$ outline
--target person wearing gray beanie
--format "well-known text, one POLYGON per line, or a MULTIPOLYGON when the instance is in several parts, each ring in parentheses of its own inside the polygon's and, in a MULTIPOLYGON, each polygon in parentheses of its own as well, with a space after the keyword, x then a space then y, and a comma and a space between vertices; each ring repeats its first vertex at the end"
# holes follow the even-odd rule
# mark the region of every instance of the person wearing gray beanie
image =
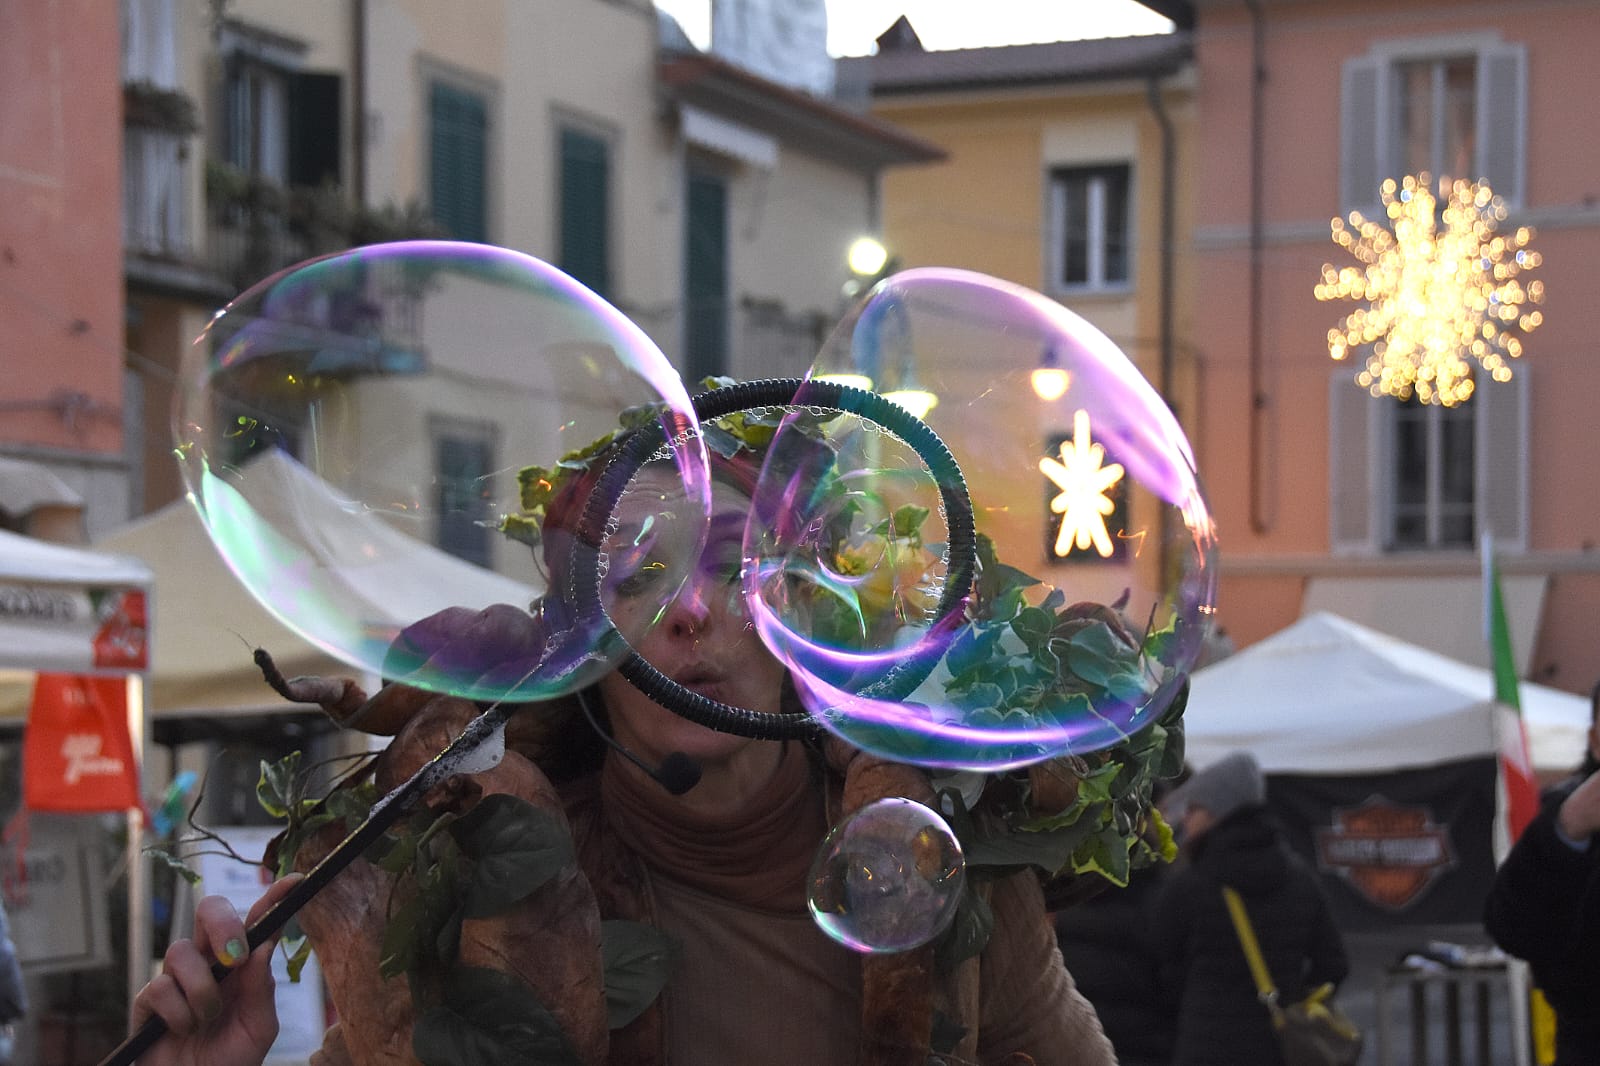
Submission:
POLYGON ((1268 969, 1285 1002, 1294 1002, 1322 983, 1338 984, 1348 973, 1348 959, 1316 872, 1290 849, 1268 810, 1265 779, 1257 760, 1248 752, 1236 751, 1195 773, 1168 797, 1162 808, 1181 827, 1187 864, 1174 870, 1156 898, 1152 920, 1163 998, 1178 1016, 1173 1066, 1283 1066, 1271 1016, 1259 999, 1245 955, 1229 915, 1221 888, 1228 885, 1242 896, 1268 969))

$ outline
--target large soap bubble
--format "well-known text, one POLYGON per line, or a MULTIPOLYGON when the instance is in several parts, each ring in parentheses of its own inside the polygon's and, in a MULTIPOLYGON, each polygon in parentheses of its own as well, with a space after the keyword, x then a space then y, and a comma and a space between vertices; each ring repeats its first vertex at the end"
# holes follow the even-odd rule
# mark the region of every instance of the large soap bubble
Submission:
POLYGON ((641 330, 592 292, 544 262, 504 249, 450 242, 407 242, 356 249, 295 266, 253 287, 216 315, 183 367, 176 428, 180 465, 208 532, 227 563, 256 597, 293 630, 354 667, 428 689, 484 700, 546 698, 590 682, 628 650, 596 606, 629 597, 627 641, 636 641, 676 591, 704 540, 710 488, 705 453, 689 397, 669 362, 641 330), (557 462, 615 432, 625 410, 657 440, 650 475, 595 493, 606 465, 557 462))
POLYGON ((1110 339, 1059 303, 1015 285, 969 272, 928 269, 904 271, 881 282, 833 332, 812 370, 812 382, 838 375, 869 379, 880 393, 924 415, 965 474, 977 549, 960 537, 964 516, 950 515, 943 474, 875 418, 821 415, 823 386, 807 383, 769 447, 746 544, 746 583, 753 616, 766 644, 789 664, 802 699, 827 728, 858 747, 898 760, 933 767, 998 769, 1113 747, 1155 722, 1175 698, 1208 633, 1215 593, 1215 533, 1187 440, 1161 396, 1110 339), (945 591, 962 575, 963 555, 977 561, 971 596, 951 610, 945 591), (796 477, 795 470, 816 471, 819 440, 835 457, 824 476, 796 477))
POLYGON ((965 882, 965 860, 958 842, 948 825, 931 809, 910 799, 886 798, 865 805, 832 829, 817 852, 808 880, 808 906, 817 925, 833 940, 861 953, 889 954, 909 950, 930 942, 950 925, 957 911, 965 882))

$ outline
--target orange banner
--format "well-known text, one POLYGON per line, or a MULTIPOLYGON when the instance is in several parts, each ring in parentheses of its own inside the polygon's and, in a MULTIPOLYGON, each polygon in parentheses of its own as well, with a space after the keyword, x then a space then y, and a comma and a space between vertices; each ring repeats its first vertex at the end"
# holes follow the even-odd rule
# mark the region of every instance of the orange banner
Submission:
POLYGON ((28 810, 62 812, 116 812, 141 806, 137 767, 127 724, 126 682, 124 678, 41 673, 37 676, 23 743, 23 801, 28 810))

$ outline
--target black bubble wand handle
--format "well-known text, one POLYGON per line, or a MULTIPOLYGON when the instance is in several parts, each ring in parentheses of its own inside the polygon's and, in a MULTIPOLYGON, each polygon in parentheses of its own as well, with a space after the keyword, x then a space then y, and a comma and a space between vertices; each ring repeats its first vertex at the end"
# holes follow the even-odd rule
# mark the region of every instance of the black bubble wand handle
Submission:
MULTIPOLYGON (((504 724, 517 707, 496 704, 476 716, 450 745, 374 804, 367 818, 347 836, 247 930, 247 945, 251 952, 282 930, 291 918, 351 862, 369 848, 426 792, 449 777, 493 769, 504 756, 504 724)), ((100 1066, 130 1066, 168 1032, 163 1018, 153 1015, 101 1061, 100 1066)), ((212 975, 221 982, 232 970, 218 961, 212 965, 212 975)))

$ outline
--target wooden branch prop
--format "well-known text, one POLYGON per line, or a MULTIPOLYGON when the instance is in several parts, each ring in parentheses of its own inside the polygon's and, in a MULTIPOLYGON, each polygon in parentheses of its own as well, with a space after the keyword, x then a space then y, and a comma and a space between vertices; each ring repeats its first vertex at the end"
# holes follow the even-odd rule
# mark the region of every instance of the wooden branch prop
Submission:
MULTIPOLYGON (((425 793, 454 775, 479 773, 499 765, 504 754, 504 725, 515 708, 495 704, 472 719, 458 737, 375 804, 366 820, 346 837, 278 902, 247 930, 247 945, 252 951, 276 933, 347 866, 373 844, 425 793)), ((101 1066, 129 1066, 167 1031, 165 1023, 159 1016, 153 1016, 101 1061, 101 1066)), ((217 981, 225 979, 230 970, 219 962, 212 967, 217 981)))

